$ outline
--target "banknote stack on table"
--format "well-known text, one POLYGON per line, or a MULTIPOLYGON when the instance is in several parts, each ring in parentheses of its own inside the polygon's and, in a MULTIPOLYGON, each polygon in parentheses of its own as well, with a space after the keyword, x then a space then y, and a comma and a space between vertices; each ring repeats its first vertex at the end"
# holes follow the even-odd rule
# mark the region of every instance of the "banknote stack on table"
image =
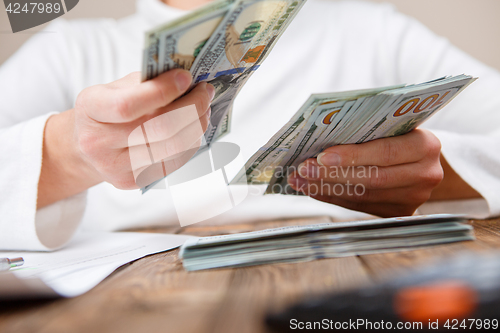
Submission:
POLYGON ((329 258, 413 249, 418 247, 462 241, 474 239, 472 227, 463 222, 467 221, 460 216, 444 215, 417 216, 354 222, 330 223, 302 226, 286 227, 238 234, 190 239, 181 247, 180 256, 183 260, 184 269, 191 271, 214 268, 251 266, 261 264, 308 261, 318 259, 329 258))

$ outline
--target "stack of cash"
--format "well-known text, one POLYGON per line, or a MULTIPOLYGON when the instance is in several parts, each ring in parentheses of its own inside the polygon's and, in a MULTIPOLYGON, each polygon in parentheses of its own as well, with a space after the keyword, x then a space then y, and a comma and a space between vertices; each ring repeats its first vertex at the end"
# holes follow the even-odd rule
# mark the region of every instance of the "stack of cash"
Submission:
MULTIPOLYGON (((146 33, 142 70, 142 81, 149 80, 174 68, 182 68, 190 71, 193 77, 193 86, 201 82, 208 82, 215 87, 216 93, 211 106, 212 110, 210 123, 205 134, 205 141, 200 152, 230 131, 233 102, 238 93, 249 78, 265 59, 280 37, 307 0, 216 0, 181 18, 152 30, 146 33)), ((154 186, 157 182, 143 188, 143 193, 154 186)))
POLYGON ((244 169, 232 180, 230 184, 269 184, 265 193, 298 194, 286 183, 290 169, 297 170, 298 165, 305 160, 317 156, 323 149, 340 144, 357 144, 377 139, 405 134, 417 127, 443 107, 475 80, 470 75, 451 76, 420 84, 394 86, 376 89, 312 95, 291 119, 261 148, 247 162, 244 169))
POLYGON ((442 214, 440 215, 418 216, 340 223, 330 223, 302 226, 293 226, 238 234, 190 239, 181 248, 180 255, 186 270, 191 271, 206 269, 228 267, 238 267, 274 263, 309 261, 319 259, 407 250, 419 247, 470 240, 474 239, 473 230, 470 225, 465 224, 466 220, 461 216, 442 214))

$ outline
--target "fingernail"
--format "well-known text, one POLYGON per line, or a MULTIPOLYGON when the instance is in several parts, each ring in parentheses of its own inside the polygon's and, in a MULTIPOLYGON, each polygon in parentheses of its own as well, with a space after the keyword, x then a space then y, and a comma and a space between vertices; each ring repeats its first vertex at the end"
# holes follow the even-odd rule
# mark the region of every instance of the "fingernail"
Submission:
POLYGON ((209 96, 211 102, 214 98, 215 94, 215 89, 212 84, 207 84, 206 87, 207 92, 209 96))
POLYGON ((305 179, 295 175, 296 176, 290 176, 288 179, 288 183, 296 190, 301 190, 299 189, 305 190, 308 184, 308 181, 305 179))
POLYGON ((335 153, 320 153, 317 158, 318 163, 323 166, 337 166, 341 164, 341 156, 335 153))
POLYGON ((176 74, 175 78, 176 84, 177 85, 179 90, 182 91, 184 91, 188 89, 191 83, 192 79, 191 75, 189 72, 185 71, 180 71, 176 74))
POLYGON ((311 179, 318 179, 319 177, 319 168, 314 165, 310 163, 305 164, 307 163, 304 162, 299 165, 298 170, 299 174, 304 178, 311 179))

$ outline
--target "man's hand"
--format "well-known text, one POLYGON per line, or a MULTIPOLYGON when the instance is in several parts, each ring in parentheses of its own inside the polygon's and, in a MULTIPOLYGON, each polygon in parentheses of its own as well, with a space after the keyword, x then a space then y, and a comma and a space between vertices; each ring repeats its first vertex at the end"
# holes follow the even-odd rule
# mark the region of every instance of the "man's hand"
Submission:
MULTIPOLYGON (((154 137, 148 137, 148 145, 155 148, 155 160, 169 158, 163 167, 167 167, 169 173, 180 167, 189 160, 201 143, 201 137, 208 125, 210 114, 210 103, 216 92, 211 85, 204 83, 199 84, 188 94, 179 99, 187 90, 191 83, 191 75, 185 70, 172 70, 150 81, 140 83, 140 73, 134 73, 112 83, 90 87, 82 91, 77 98, 75 108, 50 118, 45 129, 43 165, 39 185, 38 208, 82 191, 105 180, 120 189, 134 189, 139 187, 136 182, 137 170, 132 169, 129 151, 131 133, 149 120, 156 117, 162 120, 153 126, 154 137), (194 120, 187 117, 157 117, 172 111, 195 104, 197 115, 194 120), (193 128, 200 128, 200 123, 203 132, 193 128)), ((141 151, 148 151, 148 147, 142 147, 139 139, 133 148, 141 151)), ((145 168, 151 161, 147 155, 147 160, 137 162, 145 168)))
POLYGON ((351 145, 341 145, 328 148, 318 155, 317 159, 310 159, 301 164, 296 172, 289 176, 288 182, 296 191, 301 191, 315 199, 345 207, 346 208, 384 217, 412 215, 418 207, 429 199, 433 190, 443 179, 444 175, 440 160, 441 143, 430 131, 417 129, 407 134, 401 136, 381 139, 361 144, 351 145))

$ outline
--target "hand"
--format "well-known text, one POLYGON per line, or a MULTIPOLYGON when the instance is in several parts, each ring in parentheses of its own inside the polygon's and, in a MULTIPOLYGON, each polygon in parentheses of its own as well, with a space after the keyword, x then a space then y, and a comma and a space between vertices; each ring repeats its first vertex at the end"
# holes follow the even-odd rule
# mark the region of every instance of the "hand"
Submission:
POLYGON ((133 73, 112 83, 90 87, 82 91, 77 98, 75 108, 50 118, 46 126, 44 145, 44 157, 39 188, 39 207, 80 192, 103 181, 108 182, 120 189, 135 189, 147 184, 137 184, 137 175, 152 164, 150 157, 147 153, 143 161, 132 161, 133 169, 131 164, 130 151, 155 151, 155 162, 164 159, 169 160, 162 166, 170 173, 188 161, 200 145, 202 136, 208 125, 210 114, 210 103, 215 93, 213 86, 205 83, 199 84, 188 94, 180 98, 187 90, 191 83, 191 75, 185 70, 172 70, 150 81, 140 83, 140 73, 133 73), (191 105, 196 105, 195 119, 187 117, 168 117, 169 112, 191 105), (147 132, 148 146, 146 146, 141 128, 148 120, 153 132, 147 132), (53 194, 55 189, 64 194, 53 194))
POLYGON ((346 208, 384 217, 412 215, 418 207, 429 199, 434 188, 442 181, 444 176, 440 161, 440 152, 441 146, 439 140, 428 130, 416 129, 411 132, 402 136, 380 139, 356 145, 340 145, 327 148, 315 159, 309 159, 302 163, 295 172, 290 175, 288 181, 291 187, 306 194, 315 199, 345 207, 346 208))

